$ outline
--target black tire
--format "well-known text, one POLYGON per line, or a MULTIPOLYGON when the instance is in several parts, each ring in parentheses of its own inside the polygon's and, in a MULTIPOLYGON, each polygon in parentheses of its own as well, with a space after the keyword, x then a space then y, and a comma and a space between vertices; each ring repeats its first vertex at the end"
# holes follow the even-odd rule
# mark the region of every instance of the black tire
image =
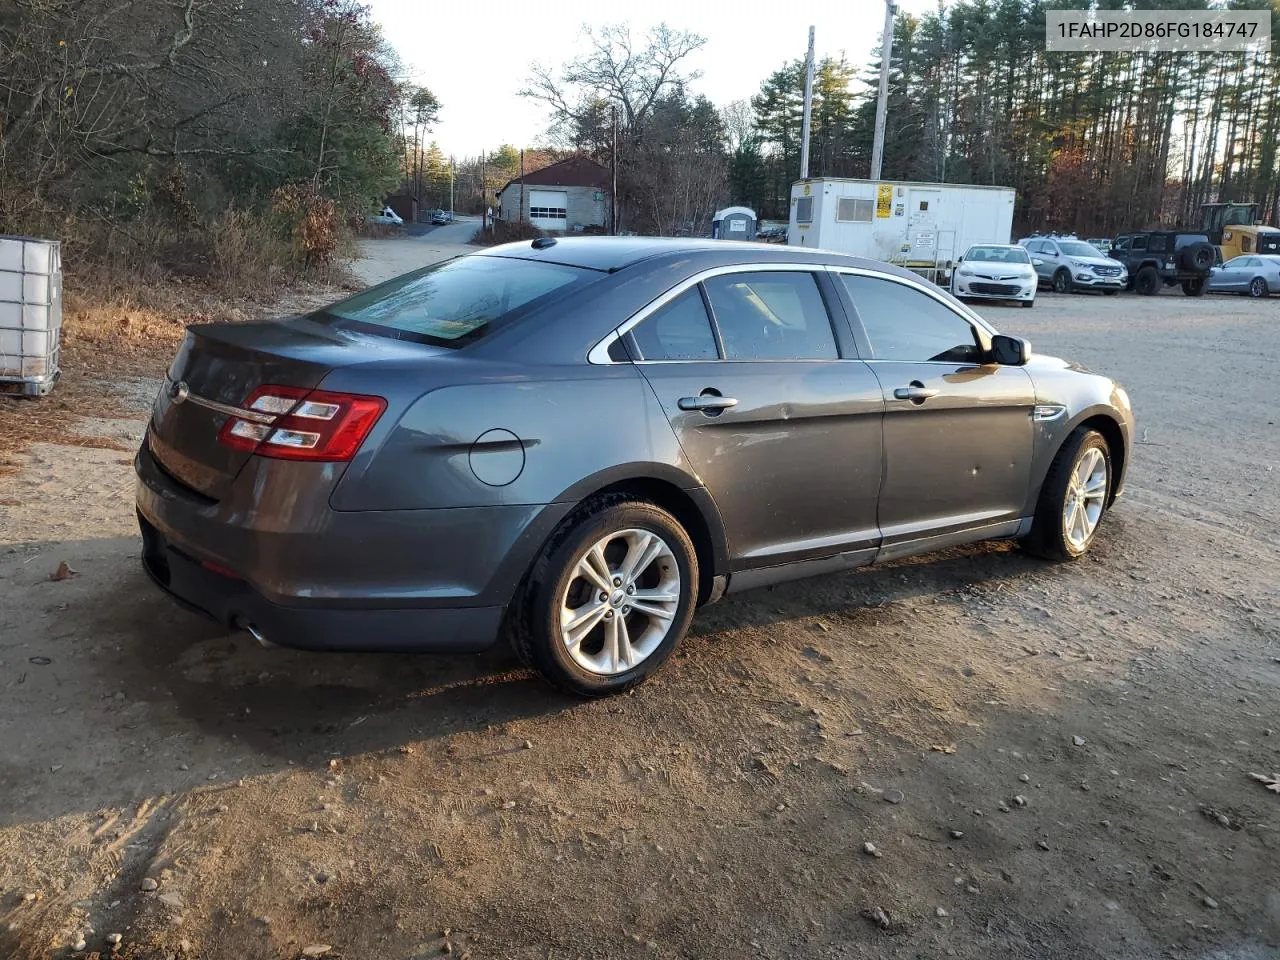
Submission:
POLYGON ((1034 299, 1030 300, 1025 300, 1021 301, 1022 308, 1030 308, 1034 307, 1034 299))
POLYGON ((508 631, 512 645, 520 660, 540 673, 548 682, 569 693, 585 697, 600 697, 624 692, 644 681, 661 666, 686 633, 697 601, 699 572, 695 550, 686 531, 671 514, 651 503, 611 495, 586 502, 565 520, 535 563, 508 615, 508 631), (562 597, 575 580, 574 569, 579 555, 609 533, 637 528, 658 535, 669 547, 679 573, 681 587, 677 606, 667 633, 652 653, 629 670, 612 676, 589 671, 575 661, 561 639, 559 618, 562 597))
POLYGON ((1207 278, 1186 279, 1181 282, 1182 291, 1185 295, 1195 297, 1203 296, 1207 292, 1208 286, 1208 282, 1207 278))
POLYGON ((1107 289, 1103 291, 1104 295, 1108 296, 1112 296, 1116 295, 1119 291, 1115 289, 1107 289))
POLYGON ((1158 272, 1155 267, 1148 265, 1140 269, 1134 280, 1134 289, 1139 295, 1148 296, 1154 295, 1159 292, 1161 280, 1158 272))
POLYGON ((1186 245, 1178 251, 1177 261, 1181 269, 1191 272, 1208 273, 1214 264, 1215 260, 1215 250, 1211 244, 1202 241, 1186 245))
POLYGON ((1052 288, 1055 293, 1069 293, 1073 291, 1074 285, 1069 269, 1062 268, 1055 273, 1052 279, 1052 288))
POLYGON ((1266 280, 1262 277, 1255 277, 1250 283, 1248 291, 1248 295, 1253 298, 1263 298, 1268 296, 1270 292, 1266 280))
POLYGON ((1064 517, 1071 476, 1088 450, 1097 449, 1101 451, 1106 467, 1106 494, 1102 513, 1097 520, 1100 524, 1110 497, 1113 481, 1112 462, 1108 444, 1101 434, 1091 428, 1081 427, 1072 433, 1063 444, 1052 463, 1043 483, 1031 530, 1021 543, 1025 550, 1042 558, 1055 561, 1074 561, 1088 550, 1096 533, 1097 525, 1082 546, 1078 547, 1068 539, 1064 517))

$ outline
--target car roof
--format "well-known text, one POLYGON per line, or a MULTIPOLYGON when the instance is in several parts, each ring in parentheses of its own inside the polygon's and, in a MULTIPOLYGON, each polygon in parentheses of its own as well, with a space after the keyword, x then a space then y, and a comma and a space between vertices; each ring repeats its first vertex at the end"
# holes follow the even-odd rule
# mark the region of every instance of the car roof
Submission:
POLYGON ((901 269, 889 264, 816 248, 750 242, 687 238, 637 237, 593 237, 543 238, 539 241, 504 244, 479 251, 475 255, 537 260, 610 272, 615 272, 637 264, 666 259, 685 259, 709 266, 724 263, 808 263, 851 266, 891 273, 904 273, 901 269))

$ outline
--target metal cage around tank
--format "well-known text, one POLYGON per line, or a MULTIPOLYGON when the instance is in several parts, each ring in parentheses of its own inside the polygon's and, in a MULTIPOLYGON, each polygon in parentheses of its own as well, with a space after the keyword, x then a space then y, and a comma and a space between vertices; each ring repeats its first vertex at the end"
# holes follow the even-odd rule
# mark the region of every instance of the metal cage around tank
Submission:
POLYGON ((47 394, 60 376, 60 332, 62 320, 62 280, 60 246, 57 241, 17 236, 0 236, 0 393, 37 396, 47 394))

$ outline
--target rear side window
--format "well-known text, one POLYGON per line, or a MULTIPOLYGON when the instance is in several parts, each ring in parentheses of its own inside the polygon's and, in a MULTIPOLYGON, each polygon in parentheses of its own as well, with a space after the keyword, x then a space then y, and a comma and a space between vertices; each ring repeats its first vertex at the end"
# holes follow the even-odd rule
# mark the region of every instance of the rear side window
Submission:
POLYGON ((716 276, 705 281, 705 287, 724 348, 725 360, 797 360, 838 359, 838 353, 826 308, 813 275, 807 272, 764 271, 716 276))
POLYGON ((875 359, 893 361, 971 363, 981 362, 982 358, 974 330, 968 321, 940 302, 920 291, 901 283, 873 277, 846 274, 841 276, 869 338, 875 359))
POLYGON ((1131 248, 1136 251, 1145 251, 1147 248, 1147 237, 1137 237, 1132 240, 1131 248))
POLYGON ((458 348, 475 341, 494 329, 601 275, 596 271, 554 263, 489 256, 467 256, 415 271, 378 285, 312 315, 312 320, 376 335, 458 348))
POLYGON ((716 360, 719 354, 700 290, 696 287, 682 294, 650 315, 631 332, 643 360, 716 360))

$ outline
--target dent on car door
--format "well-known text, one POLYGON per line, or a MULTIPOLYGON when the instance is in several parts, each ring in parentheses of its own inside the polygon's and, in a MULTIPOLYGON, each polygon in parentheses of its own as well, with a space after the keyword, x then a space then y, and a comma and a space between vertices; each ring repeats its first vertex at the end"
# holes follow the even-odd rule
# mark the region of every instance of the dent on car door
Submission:
POLYGON ((1009 534, 1016 530, 1028 497, 1033 446, 1034 385, 1024 368, 988 363, 982 338, 969 320, 940 299, 914 285, 872 275, 846 274, 840 275, 874 355, 867 362, 881 382, 886 406, 883 420, 885 465, 878 515, 883 541, 879 560, 929 547, 929 539, 945 542, 1009 534))
POLYGON ((733 567, 737 571, 847 554, 849 562, 870 561, 877 544, 876 501, 881 478, 881 419, 883 403, 878 381, 862 361, 842 358, 816 274, 807 271, 765 270, 722 274, 682 292, 638 324, 626 340, 670 421, 687 459, 713 497, 723 519, 733 567))

